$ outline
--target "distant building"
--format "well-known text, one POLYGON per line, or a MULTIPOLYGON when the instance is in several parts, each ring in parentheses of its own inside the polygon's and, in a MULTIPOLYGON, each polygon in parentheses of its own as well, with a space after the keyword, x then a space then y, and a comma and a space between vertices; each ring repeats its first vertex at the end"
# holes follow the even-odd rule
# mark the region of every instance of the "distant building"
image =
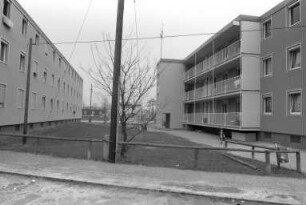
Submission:
POLYGON ((286 0, 260 17, 241 15, 225 26, 213 36, 194 51, 183 60, 161 59, 157 66, 158 73, 157 84, 157 101, 158 111, 157 120, 159 127, 178 129, 182 128, 207 130, 217 133, 223 129, 228 137, 247 141, 256 140, 268 141, 299 148, 306 148, 306 105, 304 108, 302 101, 306 102, 306 97, 303 93, 306 83, 306 52, 304 52, 306 44, 306 30, 304 26, 306 21, 306 6, 305 1, 286 0))
POLYGON ((82 108, 82 119, 87 119, 91 118, 93 120, 97 120, 106 121, 110 120, 109 115, 109 110, 108 108, 100 107, 93 107, 91 108, 87 106, 82 108))
POLYGON ((83 81, 81 77, 70 64, 28 14, 16 0, 1 0, 0 4, 1 11, 0 34, 0 128, 2 131, 13 130, 21 130, 24 117, 26 88, 28 59, 29 39, 32 38, 35 45, 32 46, 31 78, 29 100, 29 118, 30 127, 49 125, 70 121, 75 121, 81 119, 81 113, 83 81))

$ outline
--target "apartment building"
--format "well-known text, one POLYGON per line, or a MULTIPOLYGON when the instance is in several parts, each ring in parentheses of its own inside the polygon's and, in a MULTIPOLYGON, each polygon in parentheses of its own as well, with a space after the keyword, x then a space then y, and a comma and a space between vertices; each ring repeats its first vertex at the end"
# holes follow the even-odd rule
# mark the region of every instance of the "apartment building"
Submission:
POLYGON ((81 77, 48 38, 16 0, 0 0, 1 17, 0 28, 0 39, 1 43, 0 48, 0 129, 3 131, 15 129, 16 131, 20 130, 24 120, 27 74, 29 42, 30 38, 33 38, 30 86, 28 123, 30 123, 30 127, 56 124, 59 122, 74 121, 81 118, 81 113, 83 81, 81 77))
POLYGON ((290 145, 299 148, 306 148, 306 92, 306 54, 305 50, 306 46, 306 0, 288 0, 283 2, 261 16, 262 29, 261 54, 262 61, 261 74, 261 96, 262 106, 261 115, 260 140, 276 142, 286 145, 290 145))
POLYGON ((247 141, 264 140, 298 148, 306 148, 306 109, 302 102, 306 100, 303 92, 306 86, 305 81, 306 77, 304 70, 306 57, 302 47, 306 45, 305 39, 306 33, 304 22, 306 18, 302 11, 306 11, 304 0, 286 0, 260 17, 240 15, 233 20, 200 46, 183 60, 161 59, 157 66, 159 74, 157 82, 158 123, 160 127, 174 128, 200 129, 218 133, 221 129, 225 131, 226 135, 235 139, 247 141), (168 99, 173 99, 168 105, 164 103, 168 99))

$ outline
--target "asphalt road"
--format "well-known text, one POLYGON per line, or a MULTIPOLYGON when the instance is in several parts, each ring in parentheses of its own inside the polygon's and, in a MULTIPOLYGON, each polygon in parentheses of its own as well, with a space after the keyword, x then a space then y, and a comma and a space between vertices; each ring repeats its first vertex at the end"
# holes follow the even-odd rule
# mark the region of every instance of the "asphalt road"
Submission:
POLYGON ((209 198, 195 196, 174 194, 126 189, 106 187, 55 181, 51 181, 37 178, 31 178, 20 176, 4 174, 0 174, 0 204, 15 205, 44 205, 57 204, 61 205, 82 204, 99 205, 103 204, 112 205, 156 205, 161 204, 166 205, 171 204, 175 205, 190 204, 199 205, 197 204, 214 205, 235 205, 239 204, 248 205, 261 205, 264 203, 258 203, 244 202, 229 200, 209 198))

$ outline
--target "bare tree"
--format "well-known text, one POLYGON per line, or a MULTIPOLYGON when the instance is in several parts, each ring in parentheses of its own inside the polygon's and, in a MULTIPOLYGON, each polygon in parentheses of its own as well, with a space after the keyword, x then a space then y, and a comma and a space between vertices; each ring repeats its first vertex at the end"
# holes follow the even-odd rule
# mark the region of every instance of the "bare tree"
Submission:
MULTIPOLYGON (((141 103, 155 84, 156 76, 155 68, 151 66, 143 48, 139 48, 135 41, 123 41, 122 56, 119 92, 120 97, 119 106, 120 123, 121 127, 122 141, 126 142, 129 141, 127 130, 127 121, 131 118, 135 116, 137 108, 141 103)), ((95 66, 87 72, 97 88, 103 90, 107 93, 112 96, 112 86, 114 58, 114 41, 107 41, 109 36, 104 35, 105 44, 101 47, 94 45, 91 47, 92 55, 94 60, 95 66)), ((126 150, 126 146, 123 146, 121 152, 122 156, 126 150)))

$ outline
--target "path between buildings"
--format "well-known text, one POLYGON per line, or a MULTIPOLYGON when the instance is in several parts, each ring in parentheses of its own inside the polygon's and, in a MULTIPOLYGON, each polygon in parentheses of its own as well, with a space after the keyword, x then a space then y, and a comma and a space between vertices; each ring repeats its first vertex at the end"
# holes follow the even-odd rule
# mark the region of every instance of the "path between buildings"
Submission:
POLYGON ((107 186, 113 186, 127 188, 141 189, 174 193, 179 193, 195 195, 246 200, 265 202, 269 202, 277 204, 306 204, 306 179, 283 178, 267 177, 237 174, 204 172, 187 170, 180 170, 167 168, 147 167, 135 165, 112 164, 110 163, 97 161, 66 158, 56 158, 51 156, 39 155, 6 151, 0 151, 0 172, 30 176, 56 180, 107 186))
MULTIPOLYGON (((207 145, 215 147, 222 147, 225 145, 221 145, 219 136, 207 133, 183 130, 166 130, 160 129, 162 130, 149 130, 152 131, 157 131, 162 132, 187 139, 193 142, 200 144, 207 145)), ((296 158, 295 154, 289 154, 289 163, 282 163, 281 166, 290 169, 296 169, 296 158)), ((303 173, 306 173, 306 151, 304 150, 300 150, 301 154, 301 168, 303 173)), ((251 147, 247 146, 232 144, 228 144, 228 148, 232 148, 251 149, 251 147)), ((247 157, 251 158, 251 153, 231 152, 231 154, 232 154, 243 157, 247 157)), ((253 144, 258 145, 262 145, 274 147, 274 144, 266 142, 262 142, 256 141, 258 142, 252 142, 253 144)), ((255 159, 261 161, 265 162, 265 158, 264 154, 263 154, 257 153, 259 154, 255 154, 255 159)), ((275 164, 276 165, 277 164, 276 159, 276 154, 272 154, 271 157, 271 163, 275 164)), ((255 148, 258 150, 263 150, 265 149, 255 148)))

